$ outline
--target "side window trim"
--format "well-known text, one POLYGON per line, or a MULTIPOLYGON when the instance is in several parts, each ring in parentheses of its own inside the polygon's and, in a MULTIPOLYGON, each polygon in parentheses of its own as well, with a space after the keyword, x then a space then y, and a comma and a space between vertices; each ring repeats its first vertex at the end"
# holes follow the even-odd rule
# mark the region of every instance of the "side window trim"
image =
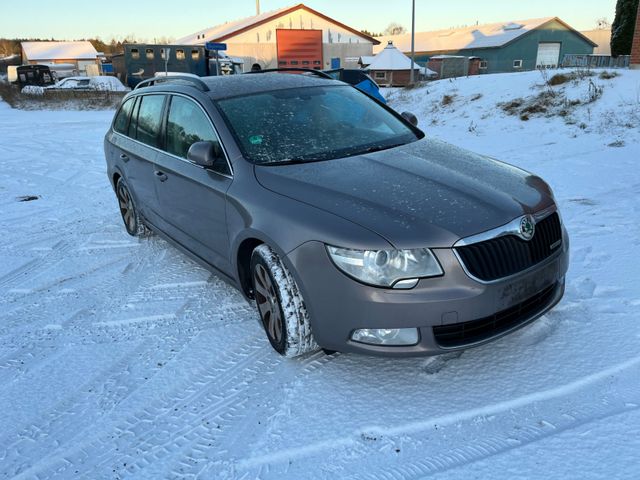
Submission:
POLYGON ((163 108, 162 118, 160 126, 159 136, 158 143, 159 147, 158 148, 164 152, 166 152, 167 138, 167 133, 168 117, 173 96, 174 95, 166 94, 164 103, 163 108))
POLYGON ((212 129, 221 147, 227 166, 229 172, 228 174, 210 169, 214 173, 232 179, 234 174, 233 168, 226 149, 218 131, 210 116, 200 102, 188 96, 182 94, 171 92, 159 92, 153 93, 137 95, 134 100, 134 104, 128 121, 127 129, 127 133, 121 133, 113 130, 116 134, 124 136, 133 140, 140 144, 153 149, 194 166, 200 168, 192 162, 166 151, 166 132, 168 121, 169 109, 171 101, 174 96, 179 96, 194 103, 200 108, 212 129), (152 146, 137 140, 137 116, 139 115, 140 105, 143 97, 150 95, 162 95, 165 97, 162 117, 162 122, 160 128, 160 137, 162 148, 152 146), (136 118, 136 130, 133 135, 129 135, 129 130, 135 114, 136 118))
MULTIPOLYGON (((176 93, 170 93, 171 100, 177 96, 193 103, 201 110, 212 129, 222 150, 224 159, 225 159, 229 172, 228 174, 214 170, 210 170, 215 173, 226 177, 233 178, 233 170, 228 154, 214 123, 205 109, 198 101, 190 97, 176 93)), ((164 153, 185 162, 186 162, 197 167, 199 167, 187 159, 182 158, 167 151, 163 148, 164 153)), ((166 128, 168 124, 168 118, 170 109, 167 106, 164 118, 165 125, 163 130, 165 140, 166 142, 166 128)), ((166 147, 166 143, 164 143, 164 147, 166 147)), ((168 104, 172 103, 170 100, 168 104)))
POLYGON ((137 129, 139 109, 141 101, 142 95, 137 95, 130 117, 128 126, 126 136, 132 139, 137 140, 137 129), (132 133, 131 130, 132 124, 134 120, 135 116, 135 129, 132 133))

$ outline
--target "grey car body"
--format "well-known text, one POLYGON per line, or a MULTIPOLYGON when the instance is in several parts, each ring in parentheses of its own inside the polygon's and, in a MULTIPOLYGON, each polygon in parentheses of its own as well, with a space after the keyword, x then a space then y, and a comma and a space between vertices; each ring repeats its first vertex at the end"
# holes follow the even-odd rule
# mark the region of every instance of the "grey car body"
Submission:
POLYGON ((219 141, 222 162, 215 168, 205 167, 168 153, 161 142, 153 147, 111 127, 104 140, 109 178, 115 189, 120 179, 125 180, 142 222, 236 287, 251 301, 255 296, 251 258, 257 246, 268 245, 290 275, 303 302, 316 345, 328 350, 402 356, 436 354, 483 344, 531 322, 552 308, 562 297, 569 256, 569 241, 550 189, 541 178, 507 164, 478 155, 428 137, 389 108, 369 99, 373 108, 385 108, 414 132, 416 140, 394 148, 321 161, 261 165, 249 161, 218 101, 264 92, 325 86, 345 87, 341 82, 302 75, 270 74, 204 78, 202 86, 170 81, 132 91, 123 101, 149 95, 187 98, 207 115, 219 141), (360 250, 430 249, 443 274, 416 280, 405 288, 379 287, 356 280, 337 267, 326 247, 360 250), (354 340, 354 332, 363 329, 417 329, 417 341, 410 345, 373 344, 354 340), (539 227, 530 239, 525 227, 539 227))

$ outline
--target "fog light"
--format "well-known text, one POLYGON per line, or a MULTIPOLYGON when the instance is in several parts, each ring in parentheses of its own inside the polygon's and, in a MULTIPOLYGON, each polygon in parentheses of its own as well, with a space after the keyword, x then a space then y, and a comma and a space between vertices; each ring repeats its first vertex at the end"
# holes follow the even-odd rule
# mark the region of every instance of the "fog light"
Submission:
POLYGON ((413 345, 417 344, 419 339, 418 329, 414 328, 405 328, 401 329, 362 329, 356 330, 351 334, 351 339, 356 342, 374 345, 386 345, 390 346, 413 345))

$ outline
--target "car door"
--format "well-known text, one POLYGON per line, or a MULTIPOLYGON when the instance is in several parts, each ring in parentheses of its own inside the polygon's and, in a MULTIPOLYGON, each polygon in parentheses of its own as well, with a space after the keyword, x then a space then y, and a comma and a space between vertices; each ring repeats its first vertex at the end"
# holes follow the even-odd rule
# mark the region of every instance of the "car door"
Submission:
POLYGON ((120 163, 127 183, 134 196, 138 208, 144 217, 153 224, 157 223, 160 209, 155 188, 155 169, 154 164, 158 155, 158 148, 160 144, 160 137, 166 99, 166 95, 160 94, 139 95, 136 99, 125 135, 118 136, 113 143, 120 151, 120 163))
POLYGON ((221 142, 208 115, 201 105, 191 98, 179 95, 172 95, 168 105, 165 126, 164 152, 157 155, 155 173, 156 189, 163 215, 163 230, 189 250, 210 264, 226 273, 230 273, 229 252, 229 242, 226 221, 226 193, 232 182, 231 170, 225 154, 212 168, 204 168, 193 163, 186 158, 191 144, 200 141, 221 142))

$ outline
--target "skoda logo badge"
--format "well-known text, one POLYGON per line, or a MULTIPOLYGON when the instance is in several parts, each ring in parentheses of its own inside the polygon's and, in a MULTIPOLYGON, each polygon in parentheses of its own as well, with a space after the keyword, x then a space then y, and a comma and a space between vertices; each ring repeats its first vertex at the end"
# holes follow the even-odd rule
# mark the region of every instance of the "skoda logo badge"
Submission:
POLYGON ((533 238, 535 231, 535 221, 531 215, 527 215, 521 218, 520 225, 520 235, 523 239, 527 240, 531 240, 533 238))

